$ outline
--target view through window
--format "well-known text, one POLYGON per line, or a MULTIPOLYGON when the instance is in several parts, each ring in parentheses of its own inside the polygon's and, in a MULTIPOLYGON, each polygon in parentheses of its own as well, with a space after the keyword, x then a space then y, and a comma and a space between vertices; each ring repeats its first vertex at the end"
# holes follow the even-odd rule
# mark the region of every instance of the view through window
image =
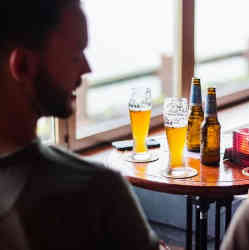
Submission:
POLYGON ((129 121, 128 106, 128 101, 131 88, 140 85, 152 87, 153 108, 161 104, 167 91, 164 89, 165 81, 167 86, 171 86, 172 70, 173 39, 174 11, 174 0, 160 0, 156 2, 152 1, 126 0, 128 1, 114 0, 110 0, 106 2, 95 0, 84 1, 84 6, 88 17, 89 35, 89 47, 87 51, 87 55, 93 72, 88 76, 78 94, 77 103, 76 130, 77 138, 87 137, 98 132, 114 128, 129 121), (167 72, 161 72, 162 64, 167 72))
POLYGON ((248 27, 249 19, 248 11, 249 7, 249 2, 242 0, 233 1, 221 0, 215 2, 211 1, 199 0, 201 1, 196 1, 196 19, 195 23, 196 33, 195 47, 196 61, 195 69, 196 73, 202 80, 203 89, 210 85, 216 86, 217 90, 217 96, 221 97, 235 93, 249 88, 249 31, 248 27))
POLYGON ((40 118, 37 125, 37 134, 41 139, 42 140, 46 143, 50 144, 54 144, 55 142, 55 126, 54 119, 49 117, 42 117, 44 118, 40 118))
MULTIPOLYGON (((85 138, 103 131, 112 129, 129 122, 128 109, 127 105, 131 88, 135 86, 144 85, 152 87, 153 108, 162 103, 164 96, 170 95, 173 75, 173 57, 176 47, 174 37, 177 30, 174 24, 178 18, 175 14, 175 0, 146 1, 132 0, 123 1, 119 0, 109 0, 107 6, 105 2, 94 0, 84 2, 88 20, 90 37, 87 55, 91 65, 93 73, 89 74, 77 94, 77 107, 76 124, 68 127, 75 127, 76 138, 85 138)), ((249 7, 249 3, 243 0, 233 1, 220 0, 215 2, 215 7, 212 1, 195 1, 195 74, 202 79, 202 86, 204 90, 209 85, 217 86, 217 94, 219 98, 235 93, 249 91, 249 30, 247 26, 249 17, 247 11, 249 7)), ((54 130, 54 120, 50 118, 43 118, 39 121, 37 130, 40 137, 47 141, 55 141, 54 130)), ((183 44, 188 47, 192 45, 184 40, 183 44)), ((182 69, 186 69, 186 64, 182 69)))

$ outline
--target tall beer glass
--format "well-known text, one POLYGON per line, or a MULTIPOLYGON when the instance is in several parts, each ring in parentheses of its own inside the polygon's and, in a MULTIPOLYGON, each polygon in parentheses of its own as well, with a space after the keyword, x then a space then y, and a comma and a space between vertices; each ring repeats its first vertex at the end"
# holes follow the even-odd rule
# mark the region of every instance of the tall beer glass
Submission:
POLYGON ((129 110, 133 140, 133 151, 132 158, 136 161, 142 162, 149 160, 150 156, 147 147, 146 143, 146 139, 148 135, 150 123, 151 109, 152 105, 151 100, 151 88, 139 87, 137 88, 132 88, 131 96, 129 102, 129 110))
POLYGON ((196 170, 185 166, 184 155, 186 138, 188 118, 188 108, 187 99, 185 98, 170 97, 165 99, 164 104, 164 122, 165 130, 169 151, 169 160, 168 164, 167 173, 166 172, 167 177, 178 178, 182 178, 191 177, 196 174, 196 170))

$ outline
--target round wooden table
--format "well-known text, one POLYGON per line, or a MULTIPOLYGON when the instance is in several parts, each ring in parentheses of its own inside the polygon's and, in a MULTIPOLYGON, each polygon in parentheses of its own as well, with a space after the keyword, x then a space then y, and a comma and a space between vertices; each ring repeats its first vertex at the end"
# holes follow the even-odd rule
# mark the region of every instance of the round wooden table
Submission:
POLYGON ((162 149, 153 149, 153 152, 159 154, 159 160, 148 163, 134 163, 126 161, 126 155, 132 152, 121 152, 114 149, 109 155, 107 162, 108 167, 119 171, 130 181, 132 185, 150 190, 163 192, 172 194, 187 195, 187 202, 186 206, 187 212, 186 225, 187 223, 186 238, 186 249, 192 249, 192 211, 194 206, 196 213, 196 249, 207 250, 207 218, 209 205, 215 201, 216 206, 215 245, 215 249, 219 249, 220 239, 220 207, 226 207, 226 229, 231 219, 231 206, 234 195, 247 194, 249 187, 249 177, 242 174, 242 168, 234 164, 227 160, 221 160, 219 167, 212 167, 201 165, 198 153, 186 153, 186 165, 195 169, 198 171, 198 175, 191 178, 181 179, 164 178, 164 174, 168 161, 168 152, 162 149))

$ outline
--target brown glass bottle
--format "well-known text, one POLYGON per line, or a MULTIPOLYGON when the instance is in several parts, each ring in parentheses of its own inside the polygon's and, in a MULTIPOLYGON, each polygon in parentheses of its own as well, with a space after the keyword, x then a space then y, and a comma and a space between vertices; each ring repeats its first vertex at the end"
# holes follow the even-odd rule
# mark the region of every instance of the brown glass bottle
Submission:
POLYGON ((190 101, 190 107, 188 120, 187 141, 187 150, 193 152, 200 152, 200 130, 204 117, 204 115, 202 107, 202 103, 201 88, 200 79, 198 78, 193 77, 192 80, 191 88, 190 101))
POLYGON ((220 131, 221 127, 217 117, 216 91, 216 89, 212 87, 213 88, 208 88, 208 93, 206 98, 205 109, 205 118, 201 126, 201 148, 200 146, 201 152, 201 163, 205 165, 215 166, 219 166, 220 156, 220 131))

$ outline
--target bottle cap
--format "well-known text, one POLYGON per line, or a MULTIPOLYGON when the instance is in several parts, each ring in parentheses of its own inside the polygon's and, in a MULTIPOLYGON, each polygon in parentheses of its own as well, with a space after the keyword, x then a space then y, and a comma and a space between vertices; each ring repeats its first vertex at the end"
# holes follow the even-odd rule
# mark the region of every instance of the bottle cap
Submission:
POLYGON ((215 91, 216 93, 216 87, 212 86, 208 86, 210 87, 207 87, 207 91, 215 91))

